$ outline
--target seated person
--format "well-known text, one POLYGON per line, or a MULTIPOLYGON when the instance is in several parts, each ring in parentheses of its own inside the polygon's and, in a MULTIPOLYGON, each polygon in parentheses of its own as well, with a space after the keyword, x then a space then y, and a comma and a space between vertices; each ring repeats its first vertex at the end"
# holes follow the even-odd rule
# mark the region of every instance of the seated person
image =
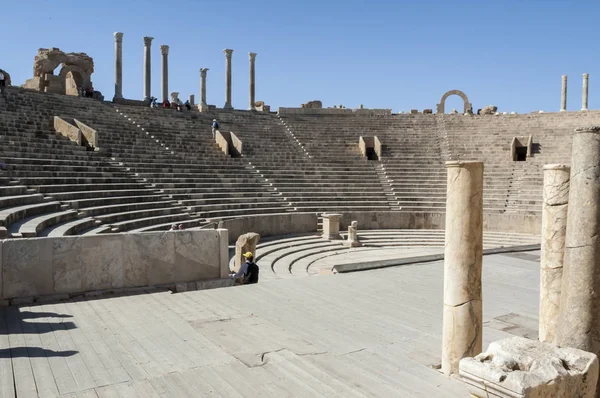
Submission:
POLYGON ((253 284, 258 282, 259 276, 259 268, 257 264, 253 260, 253 255, 251 252, 247 252, 242 255, 246 258, 246 262, 241 265, 237 273, 231 273, 230 276, 233 279, 241 281, 241 284, 253 284))

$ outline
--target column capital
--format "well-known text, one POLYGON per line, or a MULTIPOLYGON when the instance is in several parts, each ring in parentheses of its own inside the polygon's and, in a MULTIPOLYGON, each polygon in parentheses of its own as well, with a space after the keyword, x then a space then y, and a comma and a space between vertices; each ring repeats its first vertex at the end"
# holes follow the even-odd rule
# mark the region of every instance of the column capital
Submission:
POLYGON ((207 73, 210 70, 207 68, 201 68, 200 71, 202 77, 206 77, 207 73))
POLYGON ((562 77, 562 80, 567 80, 567 77, 569 76, 565 75, 560 76, 562 77))
POLYGON ((122 42, 124 33, 120 32, 115 32, 113 33, 116 42, 122 42))
POLYGON ((143 37, 144 44, 147 48, 148 47, 151 45, 152 41, 155 38, 151 37, 143 37))
POLYGON ((583 73, 583 78, 589 78, 589 73, 583 73))
POLYGON ((169 53, 169 46, 167 45, 161 45, 160 48, 161 54, 164 55, 168 55, 169 53))
POLYGON ((224 49, 223 52, 225 54, 226 58, 231 58, 232 56, 232 54, 234 50, 232 49, 224 49))
POLYGON ((257 55, 257 53, 250 52, 248 53, 249 57, 249 60, 253 62, 254 62, 257 55))

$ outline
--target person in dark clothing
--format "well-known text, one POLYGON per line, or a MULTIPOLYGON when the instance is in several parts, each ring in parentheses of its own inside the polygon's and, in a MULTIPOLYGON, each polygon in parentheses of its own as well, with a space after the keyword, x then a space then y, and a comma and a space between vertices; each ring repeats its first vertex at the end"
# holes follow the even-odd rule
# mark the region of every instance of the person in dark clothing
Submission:
POLYGON ((253 255, 250 251, 242 255, 247 259, 245 263, 241 265, 237 273, 231 275, 231 279, 241 279, 243 284, 249 284, 258 283, 259 275, 259 268, 257 264, 253 260, 253 255))
POLYGON ((191 110, 191 106, 189 100, 186 100, 184 104, 184 105, 188 111, 191 110))
POLYGON ((214 140, 216 132, 219 128, 219 126, 216 119, 213 119, 212 128, 212 132, 213 138, 214 140))

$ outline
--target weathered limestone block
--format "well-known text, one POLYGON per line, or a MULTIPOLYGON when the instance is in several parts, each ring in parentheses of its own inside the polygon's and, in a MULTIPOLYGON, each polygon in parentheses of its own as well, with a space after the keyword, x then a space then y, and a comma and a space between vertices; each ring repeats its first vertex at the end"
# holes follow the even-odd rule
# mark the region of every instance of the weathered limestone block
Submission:
POLYGON ((497 111, 498 107, 493 105, 488 105, 490 106, 486 106, 482 109, 481 110, 480 115, 495 115, 497 111))
POLYGON ((481 353, 482 344, 482 298, 481 289, 483 222, 483 162, 474 162, 452 161, 446 162, 447 174, 447 190, 444 265, 444 293, 442 371, 447 375, 457 374, 460 359, 481 353))
POLYGON ((600 125, 577 129, 573 137, 571 170, 563 276, 561 290, 559 326, 555 343, 563 347, 571 347, 581 349, 598 354, 600 349, 600 289, 600 125))
POLYGON ((340 220, 343 215, 341 214, 323 214, 323 238, 329 240, 341 240, 342 238, 339 233, 340 220))
POLYGON ((301 108, 306 108, 321 109, 322 107, 322 102, 318 100, 312 100, 314 101, 310 101, 304 104, 301 104, 301 108))
POLYGON ((358 222, 356 221, 352 221, 350 226, 348 226, 348 234, 347 239, 344 243, 344 246, 349 247, 358 247, 362 246, 362 244, 358 239, 357 231, 358 229, 358 222))
POLYGON ((422 113, 425 114, 433 114, 433 110, 431 109, 424 109, 422 113))
POLYGON ((553 342, 556 332, 559 312, 566 230, 570 174, 570 166, 554 164, 544 166, 543 206, 542 219, 542 232, 540 274, 540 298, 539 337, 540 341, 553 342))
POLYGON ((452 109, 452 112, 450 113, 454 114, 458 114, 458 111, 456 109, 452 109))
POLYGON ((409 112, 409 114, 417 114, 420 112, 416 109, 411 109, 409 112))
POLYGON ((473 358, 465 358, 460 361, 460 375, 467 385, 472 397, 550 398, 594 398, 599 368, 598 358, 595 354, 571 348, 559 348, 551 344, 518 337, 513 337, 491 343, 486 352, 480 354, 473 358))
POLYGON ((183 105, 181 104, 183 104, 179 98, 179 92, 172 92, 170 95, 171 99, 170 100, 171 104, 183 105))
POLYGON ((245 261, 243 254, 247 252, 252 252, 255 257, 256 255, 256 247, 260 239, 260 235, 257 233, 251 232, 239 236, 239 237, 236 243, 236 248, 234 266, 235 271, 239 270, 240 265, 245 261))

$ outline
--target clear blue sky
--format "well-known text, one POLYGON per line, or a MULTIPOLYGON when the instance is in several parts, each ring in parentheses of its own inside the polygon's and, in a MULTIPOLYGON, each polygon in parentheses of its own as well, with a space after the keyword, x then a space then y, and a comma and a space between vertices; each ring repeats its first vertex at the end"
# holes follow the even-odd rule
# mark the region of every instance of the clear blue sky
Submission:
MULTIPOLYGON (((32 63, 38 47, 58 47, 65 52, 86 52, 95 59, 94 87, 110 99, 114 93, 114 31, 123 31, 124 97, 140 100, 143 94, 143 36, 152 36, 152 94, 160 98, 160 44, 169 44, 170 91, 179 91, 182 99, 193 93, 199 99, 199 67, 208 67, 208 103, 222 107, 224 103, 225 60, 222 49, 233 48, 233 106, 245 110, 248 105, 248 52, 256 52, 256 98, 273 106, 296 106, 309 100, 319 99, 327 106, 342 104, 348 107, 392 108, 395 112, 403 110, 433 108, 445 91, 458 88, 468 95, 475 109, 493 103, 502 111, 528 112, 535 110, 558 111, 560 103, 561 74, 569 75, 569 111, 581 108, 581 75, 590 72, 590 108, 600 108, 600 31, 598 27, 600 1, 511 0, 489 1, 414 0, 410 1, 308 0, 299 1, 243 0, 119 0, 84 1, 80 0, 0 0, 2 6, 0 67, 10 73, 14 83, 19 85, 32 76, 32 63)), ((461 109, 460 99, 454 95, 447 101, 447 109, 461 109)))

